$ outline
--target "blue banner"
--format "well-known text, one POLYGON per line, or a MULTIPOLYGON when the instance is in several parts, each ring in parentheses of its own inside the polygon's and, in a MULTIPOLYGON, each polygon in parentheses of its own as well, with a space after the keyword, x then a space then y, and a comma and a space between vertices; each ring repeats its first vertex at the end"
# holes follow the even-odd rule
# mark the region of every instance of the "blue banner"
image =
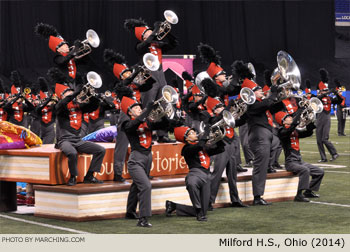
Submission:
POLYGON ((350 0, 335 0, 335 14, 336 22, 345 22, 350 23, 350 0))

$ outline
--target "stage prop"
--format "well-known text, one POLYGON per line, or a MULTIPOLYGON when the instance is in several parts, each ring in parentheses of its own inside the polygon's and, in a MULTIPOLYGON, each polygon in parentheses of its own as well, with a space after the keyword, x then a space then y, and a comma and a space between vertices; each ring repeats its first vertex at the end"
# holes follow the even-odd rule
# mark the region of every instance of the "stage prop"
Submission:
MULTIPOLYGON (((75 221, 97 220, 102 219, 121 218, 125 217, 127 198, 131 181, 127 179, 127 183, 121 183, 107 182, 102 185, 93 185, 79 184, 73 187, 59 185, 59 186, 34 185, 36 201, 35 206, 35 216, 75 221)), ((185 204, 191 205, 190 199, 185 184, 185 175, 175 175, 171 176, 157 177, 151 180, 152 186, 152 213, 157 214, 164 213, 165 209, 165 201, 169 200, 185 204)), ((267 175, 266 188, 264 198, 271 202, 292 200, 296 194, 298 183, 298 177, 295 177, 292 173, 284 171, 279 172, 267 175)), ((244 174, 239 174, 237 186, 242 201, 246 203, 251 203, 253 199, 251 177, 252 168, 244 174)), ((230 202, 229 190, 227 181, 225 177, 225 181, 220 186, 215 206, 220 207, 228 206, 230 202)))

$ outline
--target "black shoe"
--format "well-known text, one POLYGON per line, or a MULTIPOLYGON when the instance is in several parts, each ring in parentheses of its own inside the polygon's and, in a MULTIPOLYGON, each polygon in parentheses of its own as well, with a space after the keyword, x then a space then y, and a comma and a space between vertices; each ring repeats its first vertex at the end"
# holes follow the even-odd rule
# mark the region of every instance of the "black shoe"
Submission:
POLYGON ((269 167, 267 171, 267 173, 276 173, 277 172, 273 167, 269 167))
POLYGON ((339 156, 339 154, 334 154, 330 160, 331 161, 332 161, 336 160, 339 156))
POLYGON ((206 210, 211 211, 215 210, 214 209, 212 205, 212 203, 209 203, 208 209, 206 210))
POLYGON ((313 191, 306 191, 303 193, 304 197, 309 198, 319 198, 320 197, 317 193, 316 195, 313 191))
POLYGON ((103 182, 102 180, 98 180, 96 177, 92 176, 93 177, 84 177, 84 179, 83 183, 98 184, 102 184, 103 182))
POLYGON ((243 166, 245 167, 253 167, 253 161, 252 160, 250 161, 243 166))
POLYGON ((166 207, 165 212, 167 217, 170 217, 172 212, 176 210, 176 206, 173 202, 166 200, 165 209, 166 207))
POLYGON ((176 140, 173 140, 166 136, 162 137, 159 137, 157 142, 160 143, 176 143, 176 140))
POLYGON ((118 182, 125 182, 125 179, 120 175, 114 175, 114 177, 113 181, 118 182))
POLYGON ((139 219, 139 216, 135 213, 137 212, 127 212, 125 215, 125 219, 139 219))
POLYGON ((207 217, 201 213, 197 214, 197 221, 207 221, 207 217))
POLYGON ((151 226, 152 228, 152 224, 148 222, 148 221, 147 217, 141 217, 138 222, 137 225, 137 226, 150 228, 151 226))
POLYGON ((275 163, 273 166, 274 169, 283 169, 283 168, 279 163, 275 163))
POLYGON ((322 160, 318 160, 318 163, 327 162, 329 161, 326 159, 320 159, 322 160))
POLYGON ((272 204, 267 202, 262 198, 258 198, 260 199, 254 199, 253 204, 254 205, 262 205, 265 206, 270 205, 272 204))
POLYGON ((294 199, 294 201, 299 202, 310 202, 310 200, 302 195, 296 195, 294 199))
POLYGON ((248 169, 242 168, 242 167, 239 163, 236 167, 238 174, 240 172, 244 172, 248 171, 248 169))
POLYGON ((73 186, 77 184, 76 177, 71 177, 67 183, 66 185, 69 186, 73 186))
POLYGON ((233 202, 231 205, 231 207, 248 207, 248 205, 243 204, 242 201, 236 201, 238 202, 233 202))

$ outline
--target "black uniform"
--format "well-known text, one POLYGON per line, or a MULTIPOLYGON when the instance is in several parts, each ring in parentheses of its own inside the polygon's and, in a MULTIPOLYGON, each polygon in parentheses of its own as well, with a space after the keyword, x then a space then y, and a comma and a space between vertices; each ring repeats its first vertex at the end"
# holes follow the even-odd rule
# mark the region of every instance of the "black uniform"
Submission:
POLYGON ((71 95, 66 97, 58 102, 55 107, 57 119, 57 126, 59 133, 57 144, 59 148, 68 158, 68 164, 71 177, 74 177, 78 175, 77 164, 78 152, 83 153, 92 154, 93 156, 88 172, 85 178, 91 179, 93 175, 93 172, 100 172, 101 166, 105 153, 105 149, 100 145, 90 142, 82 141, 80 137, 80 133, 82 121, 82 114, 85 113, 90 112, 96 109, 98 105, 98 101, 91 97, 92 102, 84 104, 76 102, 74 98, 80 93, 80 89, 71 95))
POLYGON ((324 175, 323 169, 317 167, 307 163, 303 161, 300 153, 299 142, 299 138, 303 138, 311 136, 315 127, 312 123, 308 125, 306 131, 301 131, 296 130, 297 122, 297 116, 289 128, 281 127, 278 132, 278 135, 281 141, 285 155, 285 166, 287 171, 291 171, 299 176, 298 193, 302 190, 318 191, 321 184, 322 179, 324 175), (312 176, 312 180, 309 183, 309 177, 312 176))

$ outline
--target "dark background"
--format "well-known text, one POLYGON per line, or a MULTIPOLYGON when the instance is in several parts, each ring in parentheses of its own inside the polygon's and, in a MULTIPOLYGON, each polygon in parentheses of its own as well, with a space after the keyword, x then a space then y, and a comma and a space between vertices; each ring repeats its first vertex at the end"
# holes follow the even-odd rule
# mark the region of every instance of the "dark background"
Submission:
MULTIPOLYGON (((104 65, 102 57, 104 48, 111 48, 125 55, 129 64, 134 64, 139 59, 134 49, 137 41, 133 33, 127 32, 123 27, 124 19, 143 17, 151 27, 156 20, 164 20, 163 10, 172 9, 179 16, 179 23, 173 26, 173 34, 177 36, 180 44, 171 54, 197 54, 197 46, 201 41, 211 45, 222 55, 222 65, 230 75, 232 61, 239 59, 252 62, 257 70, 258 82, 263 85, 263 72, 267 67, 271 70, 276 67, 276 55, 279 50, 285 50, 296 60, 302 75, 302 80, 311 79, 314 90, 319 80, 318 68, 326 66, 332 79, 336 77, 345 85, 350 86, 349 60, 343 50, 336 47, 338 39, 348 45, 348 28, 336 32, 334 16, 334 2, 330 0, 319 1, 14 1, 0 1, 0 74, 6 84, 10 85, 8 78, 12 70, 17 69, 30 81, 35 81, 38 76, 46 74, 48 68, 53 66, 53 53, 48 47, 47 41, 35 35, 33 29, 38 22, 42 22, 54 25, 62 36, 71 43, 76 39, 84 40, 86 31, 91 28, 97 32, 101 40, 100 46, 92 52, 91 57, 96 65, 93 70, 101 74, 104 82, 104 90, 114 81, 113 73, 104 65)), ((195 69, 206 68, 198 58, 195 62, 195 69)))

